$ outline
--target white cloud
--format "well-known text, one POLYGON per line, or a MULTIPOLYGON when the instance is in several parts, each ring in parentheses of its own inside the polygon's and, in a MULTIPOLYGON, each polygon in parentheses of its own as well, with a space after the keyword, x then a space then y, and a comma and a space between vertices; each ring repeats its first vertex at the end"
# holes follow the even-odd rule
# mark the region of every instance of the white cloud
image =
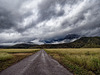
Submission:
POLYGON ((45 43, 39 41, 41 40, 38 39, 34 39, 36 40, 30 41, 36 44, 40 44, 40 45, 45 43))

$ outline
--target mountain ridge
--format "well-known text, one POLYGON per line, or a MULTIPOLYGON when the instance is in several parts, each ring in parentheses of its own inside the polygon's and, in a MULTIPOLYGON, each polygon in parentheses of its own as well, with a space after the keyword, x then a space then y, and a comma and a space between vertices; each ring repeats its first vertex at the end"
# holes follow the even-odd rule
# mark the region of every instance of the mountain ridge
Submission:
POLYGON ((33 44, 28 44, 23 43, 21 44, 17 44, 12 46, 6 47, 8 46, 4 47, 6 46, 0 47, 1 48, 43 48, 41 49, 46 48, 100 48, 100 37, 82 37, 73 42, 68 43, 54 44, 45 44, 41 45, 33 44))

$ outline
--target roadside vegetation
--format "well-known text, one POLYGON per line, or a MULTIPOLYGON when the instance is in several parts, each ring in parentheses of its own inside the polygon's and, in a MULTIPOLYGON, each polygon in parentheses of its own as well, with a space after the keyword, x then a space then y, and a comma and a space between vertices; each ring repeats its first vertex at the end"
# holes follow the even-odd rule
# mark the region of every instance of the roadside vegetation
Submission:
POLYGON ((76 75, 100 75, 100 48, 77 48, 79 49, 75 48, 77 49, 72 48, 70 49, 46 49, 46 52, 50 55, 55 59, 61 63, 65 67, 70 71, 76 75))
POLYGON ((16 63, 21 60, 28 56, 32 55, 33 54, 39 50, 40 49, 0 49, 0 71, 1 71, 16 63))

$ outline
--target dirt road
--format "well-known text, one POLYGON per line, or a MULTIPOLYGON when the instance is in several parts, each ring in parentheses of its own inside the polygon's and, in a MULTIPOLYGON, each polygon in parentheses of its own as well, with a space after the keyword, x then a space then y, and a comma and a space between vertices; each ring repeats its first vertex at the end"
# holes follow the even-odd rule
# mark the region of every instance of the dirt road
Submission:
POLYGON ((44 50, 42 50, 29 57, 24 59, 18 63, 8 68, 0 73, 0 75, 74 75, 67 70, 55 60, 50 57, 44 50))

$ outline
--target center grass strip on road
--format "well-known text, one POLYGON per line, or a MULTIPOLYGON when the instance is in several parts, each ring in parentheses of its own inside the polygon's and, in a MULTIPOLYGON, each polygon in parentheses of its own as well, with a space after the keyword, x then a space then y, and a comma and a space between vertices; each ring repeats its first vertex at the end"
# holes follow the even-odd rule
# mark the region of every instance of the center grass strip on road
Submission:
POLYGON ((1 71, 16 63, 25 58, 37 52, 38 51, 40 50, 38 49, 0 49, 0 71, 1 71))
POLYGON ((46 49, 46 52, 50 55, 55 59, 58 61, 68 69, 76 75, 100 75, 100 48, 86 48, 82 49, 84 48, 80 49, 75 49, 71 48, 73 49, 46 49))

